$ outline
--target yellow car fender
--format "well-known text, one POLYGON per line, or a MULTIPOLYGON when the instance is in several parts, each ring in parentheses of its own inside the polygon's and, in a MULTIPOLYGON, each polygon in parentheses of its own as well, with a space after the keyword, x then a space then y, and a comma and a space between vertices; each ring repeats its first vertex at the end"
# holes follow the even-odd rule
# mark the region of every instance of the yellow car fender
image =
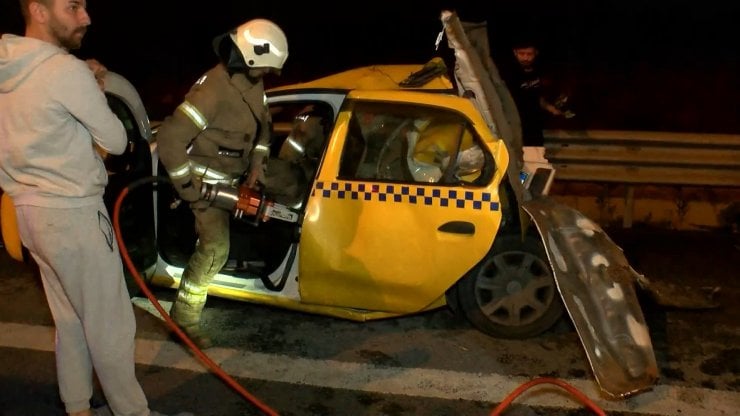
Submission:
POLYGON ((19 234, 18 229, 14 206, 11 198, 6 193, 2 193, 0 200, 0 229, 2 232, 2 240, 9 255, 14 259, 19 261, 23 261, 23 254, 22 245, 19 234))

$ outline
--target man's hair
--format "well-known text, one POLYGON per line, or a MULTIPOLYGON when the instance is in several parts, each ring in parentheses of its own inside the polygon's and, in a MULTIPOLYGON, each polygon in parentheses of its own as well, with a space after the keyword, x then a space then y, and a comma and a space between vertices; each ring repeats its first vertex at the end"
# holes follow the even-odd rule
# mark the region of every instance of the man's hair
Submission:
POLYGON ((20 7, 25 23, 28 24, 30 20, 30 14, 29 7, 30 3, 35 2, 40 3, 48 7, 52 6, 55 0, 19 0, 20 7))
POLYGON ((513 42, 512 45, 512 49, 517 49, 532 48, 539 49, 538 44, 534 39, 526 38, 521 38, 523 39, 518 39, 513 42))

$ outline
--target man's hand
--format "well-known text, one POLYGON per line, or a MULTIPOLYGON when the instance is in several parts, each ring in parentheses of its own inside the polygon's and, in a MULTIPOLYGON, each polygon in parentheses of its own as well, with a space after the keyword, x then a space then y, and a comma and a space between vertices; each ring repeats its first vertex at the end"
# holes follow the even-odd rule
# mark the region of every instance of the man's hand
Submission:
POLYGON ((104 79, 108 71, 106 67, 96 60, 94 59, 89 59, 85 61, 92 72, 102 92, 105 90, 104 79))
POLYGON ((540 97, 539 103, 541 108, 545 111, 554 116, 561 116, 564 114, 556 106, 548 102, 544 97, 540 97))
POLYGON ((103 160, 106 161, 109 155, 110 154, 96 143, 93 142, 93 147, 94 149, 103 160))
POLYGON ((265 182, 265 172, 267 167, 266 164, 260 164, 254 167, 250 170, 244 183, 250 188, 255 190, 259 189, 260 185, 259 184, 265 182))

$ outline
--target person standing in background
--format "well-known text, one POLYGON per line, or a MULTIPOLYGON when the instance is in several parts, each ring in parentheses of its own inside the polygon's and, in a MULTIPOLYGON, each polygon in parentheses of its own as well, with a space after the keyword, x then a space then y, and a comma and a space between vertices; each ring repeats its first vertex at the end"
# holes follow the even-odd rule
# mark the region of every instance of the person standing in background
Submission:
POLYGON ((122 124, 109 108, 103 91, 106 68, 95 60, 83 62, 68 52, 79 48, 91 20, 84 0, 19 0, 25 23, 25 36, 6 34, 0 40, 0 186, 14 201, 21 240, 38 265, 47 300, 56 328, 56 364, 60 396, 69 415, 80 416, 107 414, 139 416, 160 415, 149 410, 147 400, 135 374, 134 357, 135 317, 124 279, 123 268, 110 219, 103 201, 103 193, 108 180, 107 173, 98 149, 111 154, 122 154, 127 144, 126 132, 122 124), (90 406, 93 390, 93 370, 97 375, 108 403, 107 408, 93 411, 90 406))
POLYGON ((543 75, 537 61, 539 51, 534 42, 526 40, 515 44, 512 49, 516 64, 514 69, 505 76, 505 81, 511 93, 517 107, 521 121, 523 146, 544 146, 543 132, 545 121, 547 115, 558 116, 566 116, 563 112, 547 99, 547 90, 550 81, 543 75))

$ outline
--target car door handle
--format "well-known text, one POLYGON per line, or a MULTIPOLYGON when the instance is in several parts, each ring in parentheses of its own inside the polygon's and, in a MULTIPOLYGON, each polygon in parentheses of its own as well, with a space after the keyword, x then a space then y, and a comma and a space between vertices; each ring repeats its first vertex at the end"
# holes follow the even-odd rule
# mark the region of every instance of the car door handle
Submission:
POLYGON ((442 232, 460 234, 475 235, 475 224, 465 221, 450 221, 438 227, 438 231, 442 232))

